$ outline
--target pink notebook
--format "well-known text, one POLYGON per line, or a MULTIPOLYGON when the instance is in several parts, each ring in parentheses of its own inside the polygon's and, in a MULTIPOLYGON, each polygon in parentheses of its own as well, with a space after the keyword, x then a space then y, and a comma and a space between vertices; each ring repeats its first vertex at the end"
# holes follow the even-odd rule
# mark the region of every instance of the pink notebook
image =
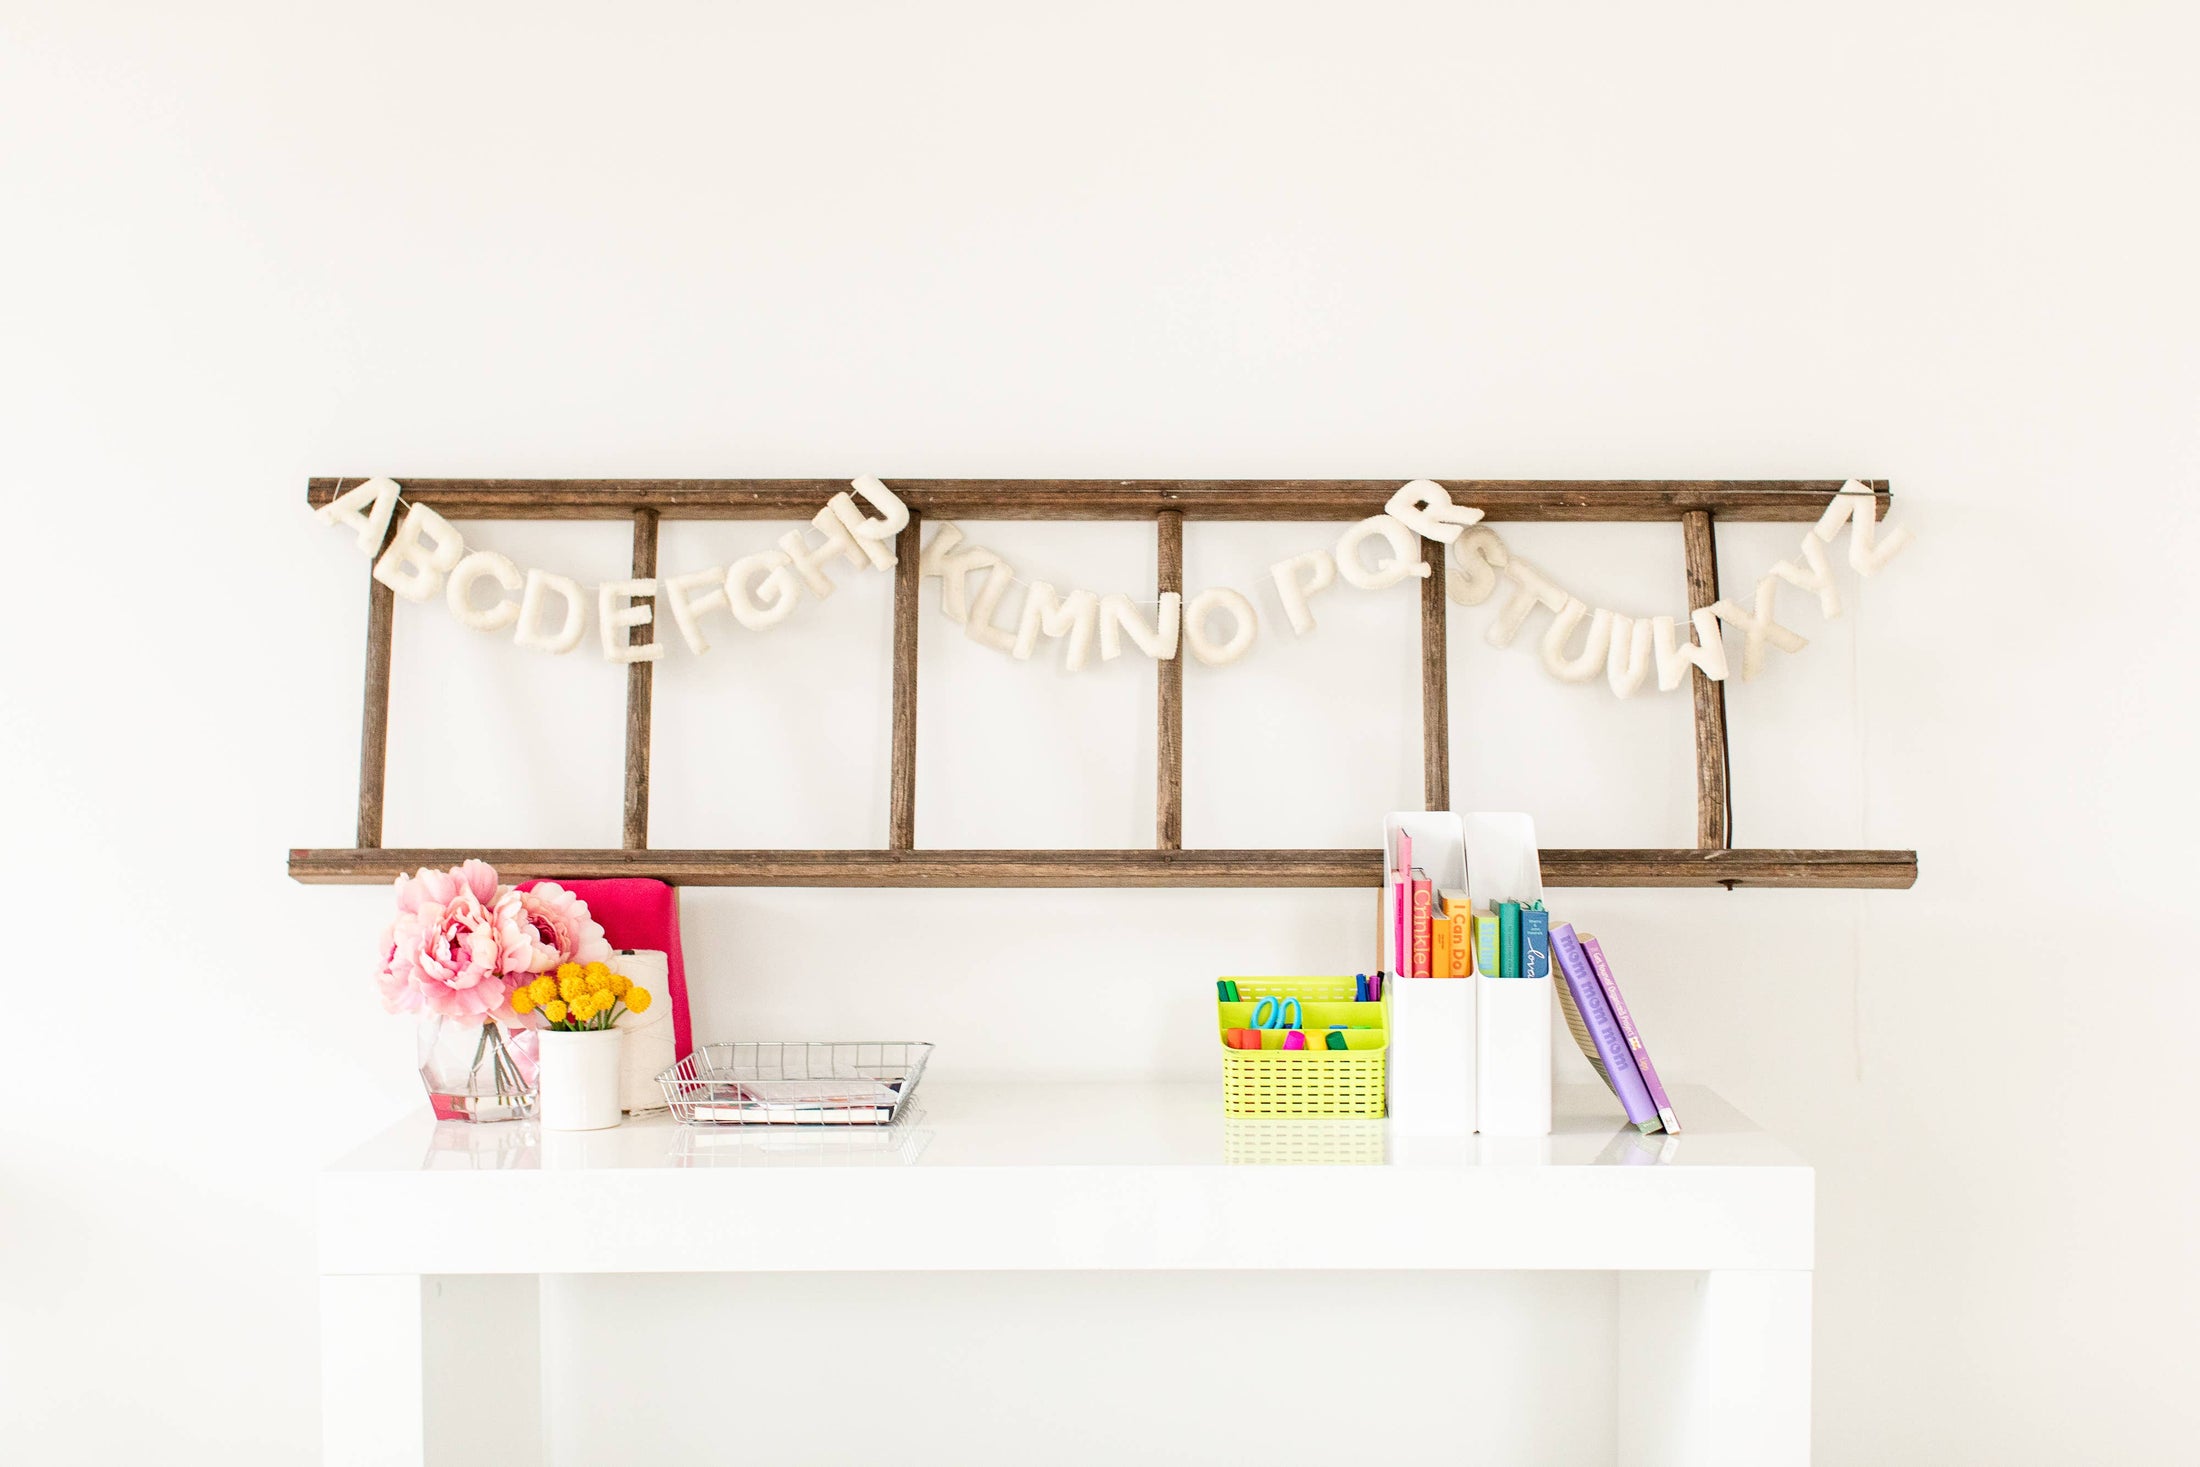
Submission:
MULTIPOLYGON (((668 973, 667 1001, 671 1006, 676 1060, 687 1058, 693 1048, 679 927, 677 890, 663 882, 648 878, 564 879, 546 877, 583 900, 613 948, 658 950, 666 954, 668 973)), ((538 884, 532 880, 518 883, 523 890, 538 884)))

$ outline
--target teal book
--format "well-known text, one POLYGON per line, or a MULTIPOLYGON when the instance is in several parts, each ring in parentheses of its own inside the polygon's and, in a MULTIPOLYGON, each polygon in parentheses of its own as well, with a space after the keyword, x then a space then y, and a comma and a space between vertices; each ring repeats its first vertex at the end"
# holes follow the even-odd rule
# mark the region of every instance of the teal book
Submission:
POLYGON ((1549 913, 1537 903, 1523 908, 1521 914, 1521 976, 1528 978, 1542 978, 1552 976, 1549 913))
POLYGON ((1500 960, 1499 977, 1521 977, 1521 908, 1519 902, 1507 901, 1499 904, 1500 946, 1500 960))

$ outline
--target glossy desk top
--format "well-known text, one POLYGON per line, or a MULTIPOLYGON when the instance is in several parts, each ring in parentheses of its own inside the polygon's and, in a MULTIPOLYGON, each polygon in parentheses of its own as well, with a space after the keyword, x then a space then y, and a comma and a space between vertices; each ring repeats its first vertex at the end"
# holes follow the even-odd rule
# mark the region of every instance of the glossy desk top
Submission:
POLYGON ((1403 1137, 1384 1121, 1226 1119, 1215 1083, 987 1085, 932 1082, 918 1090, 913 1116, 896 1128, 837 1131, 684 1128, 659 1115, 596 1133, 543 1132, 534 1122, 481 1126, 434 1122, 423 1112, 392 1127, 325 1172, 320 1186, 323 1272, 553 1272, 572 1268, 562 1238, 619 1235, 621 1271, 1081 1268, 1809 1268, 1813 1174, 1794 1153, 1707 1091, 1683 1089, 1674 1099, 1685 1130, 1672 1138, 1634 1134, 1604 1090, 1561 1089, 1551 1137, 1403 1137))
POLYGON ((1674 1102, 1685 1129, 1677 1136, 1644 1136, 1628 1126, 1609 1092, 1580 1086, 1559 1089, 1551 1137, 1400 1137, 1387 1121, 1224 1117, 1214 1084, 934 1084, 923 1085, 911 1103, 916 1114, 892 1128, 715 1128, 677 1125, 663 1114, 633 1118, 611 1131, 547 1134, 534 1121, 477 1126, 431 1120, 424 1110, 400 1122, 335 1164, 340 1173, 824 1166, 1021 1167, 1169 1167, 1255 1164, 1435 1167, 1556 1166, 1801 1167, 1802 1159, 1707 1090, 1683 1088, 1674 1102))

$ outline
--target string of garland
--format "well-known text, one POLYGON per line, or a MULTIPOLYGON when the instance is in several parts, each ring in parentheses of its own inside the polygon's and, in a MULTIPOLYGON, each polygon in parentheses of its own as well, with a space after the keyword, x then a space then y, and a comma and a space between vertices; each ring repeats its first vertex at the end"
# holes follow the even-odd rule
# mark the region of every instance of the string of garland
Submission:
MULTIPOLYGON (((1904 527, 1880 537, 1871 489, 1850 479, 1800 538, 1797 561, 1780 560, 1755 581, 1748 607, 1724 597, 1681 618, 1592 607, 1510 550, 1475 507, 1455 505, 1439 483, 1417 479, 1396 490, 1382 513, 1349 525, 1330 548, 1305 551, 1268 568, 1274 594, 1295 637, 1315 631, 1314 599, 1339 582, 1372 592, 1433 573, 1419 542, 1449 545, 1445 595, 1462 606, 1481 606, 1504 594, 1484 638, 1495 648, 1511 647, 1539 608, 1551 616, 1536 647, 1545 670, 1562 681, 1585 684, 1602 672, 1612 694, 1625 699, 1642 689, 1654 668, 1659 691, 1676 690, 1693 667, 1715 682, 1729 677, 1725 632, 1741 637, 1741 677, 1757 677, 1771 648, 1793 655, 1808 640, 1778 619, 1782 586, 1815 596, 1825 619, 1845 612, 1829 550, 1848 527, 1847 563, 1860 577, 1874 576, 1915 537, 1904 527)), ((593 602, 603 657, 612 662, 655 661, 665 655, 666 638, 629 646, 628 628, 653 624, 661 607, 692 654, 710 651, 704 618, 721 611, 746 630, 764 632, 787 620, 805 598, 824 601, 838 588, 827 570, 835 560, 864 571, 894 568, 893 540, 908 523, 908 508, 878 478, 860 478, 772 548, 680 575, 583 583, 467 544, 455 526, 427 505, 404 501, 400 484, 380 476, 343 491, 315 513, 323 523, 352 529, 362 553, 375 557, 373 576, 403 599, 424 603, 441 596, 461 624, 484 633, 509 632, 516 645, 558 655, 579 647, 593 602), (493 601, 480 599, 484 581, 497 589, 493 601)), ((1185 648, 1209 666, 1235 663, 1253 649, 1261 623, 1251 599, 1229 586, 1143 600, 1021 579, 1002 556, 943 521, 921 548, 920 576, 940 581, 940 611, 974 641, 1024 661, 1056 642, 1068 672, 1121 657, 1126 641, 1150 659, 1172 660, 1185 648), (1001 619, 1010 588, 1024 590, 1018 607, 1001 619)))

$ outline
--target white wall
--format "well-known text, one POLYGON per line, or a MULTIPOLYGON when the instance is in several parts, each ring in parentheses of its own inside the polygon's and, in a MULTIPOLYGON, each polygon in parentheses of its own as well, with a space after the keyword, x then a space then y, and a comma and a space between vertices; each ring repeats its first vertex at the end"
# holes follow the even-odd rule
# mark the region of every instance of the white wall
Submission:
MULTIPOLYGON (((2200 1018, 2176 929, 2190 902, 2186 566, 2196 550, 2192 13, 2162 4, 1192 6, 310 6, 0 5, 0 463, 17 620, 0 708, 15 999, 0 1160, 0 1434, 24 1461, 298 1461, 316 1440, 310 1187, 314 1168, 417 1101, 407 1027, 378 1014, 365 968, 385 894, 290 884, 284 849, 350 839, 363 582, 354 554, 301 508, 308 473, 592 475, 1891 476, 1920 545, 1770 677, 1732 692, 1738 837, 1745 844, 1916 846, 1924 875, 1909 893, 1568 893, 1626 960, 1667 1065, 1797 1140, 1821 1165, 1817 1440, 1825 1463, 2146 1461, 2191 1439, 2196 1195, 2181 1039, 2200 1018)), ((1206 1073, 1198 981, 1217 971, 1351 966, 1369 925, 1352 893, 706 893, 688 906, 702 1032, 928 1034, 947 1075, 1206 1073), (1045 1048, 1069 1006, 1100 1003, 1118 1042, 1066 1057, 1045 1048)), ((658 832, 665 844, 871 844, 884 833, 884 580, 661 679, 658 832)), ((1411 595, 1329 597, 1316 641, 1270 634, 1241 668, 1188 671, 1186 838, 1197 844, 1364 842, 1377 810, 1416 798, 1411 595)), ((391 841, 610 843, 617 834, 618 676, 598 663, 530 661, 408 608, 398 624, 391 841)), ((981 656, 926 621, 920 838, 928 843, 1133 844, 1148 830, 1150 679, 1127 665, 1080 683, 981 656)), ((1687 842, 1687 705, 1556 686, 1455 615, 1455 787, 1462 805, 1533 809, 1550 845, 1687 842)), ((1655 528, 1525 527, 1516 539, 1586 593, 1677 602, 1678 536, 1655 528)), ((989 528, 1027 573, 1137 586, 1152 552, 1127 528, 989 528)), ((1245 586, 1303 530, 1198 528, 1191 575, 1245 586)), ((492 543, 588 574, 620 563, 616 530, 501 525, 492 543)), ((1793 532, 1758 526, 1722 537, 1728 576, 1752 574, 1793 532)), ((702 563, 763 526, 673 532, 667 563, 702 563)), ((647 1329, 643 1295, 603 1306, 647 1329)))

